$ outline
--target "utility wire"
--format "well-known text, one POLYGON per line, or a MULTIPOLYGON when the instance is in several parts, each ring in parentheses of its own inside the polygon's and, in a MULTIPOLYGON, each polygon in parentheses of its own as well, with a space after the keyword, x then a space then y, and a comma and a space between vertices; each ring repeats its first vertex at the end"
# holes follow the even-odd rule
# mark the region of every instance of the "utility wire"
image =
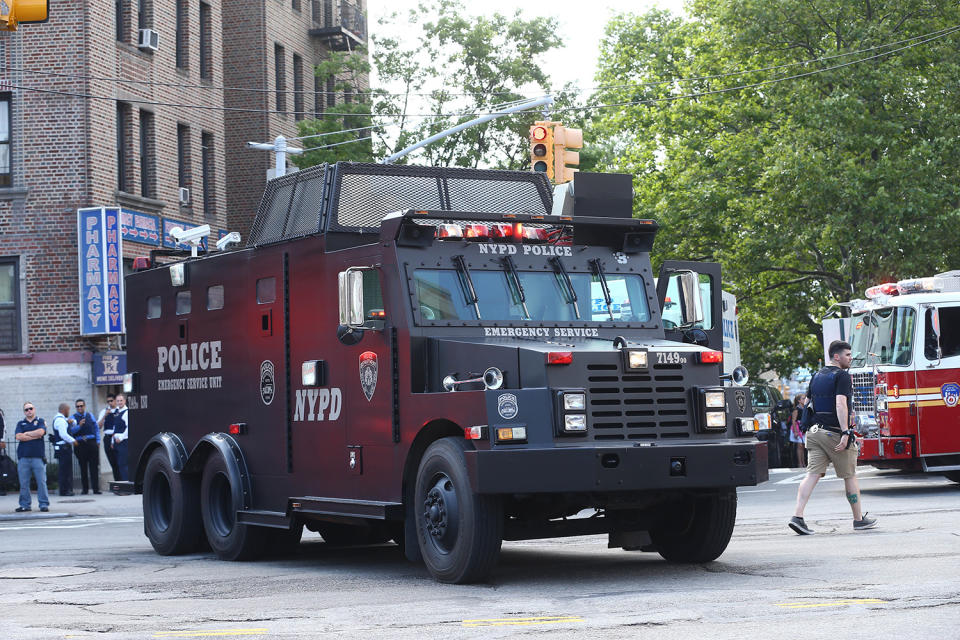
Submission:
POLYGON ((303 154, 304 153, 317 150, 330 148, 335 147, 346 144, 369 140, 372 140, 373 136, 368 136, 366 137, 358 138, 339 142, 326 145, 317 146, 309 148, 303 150, 303 154))
POLYGON ((286 138, 287 141, 302 140, 311 138, 322 137, 339 134, 369 130, 376 125, 369 125, 363 127, 326 132, 302 136, 290 138, 286 138))

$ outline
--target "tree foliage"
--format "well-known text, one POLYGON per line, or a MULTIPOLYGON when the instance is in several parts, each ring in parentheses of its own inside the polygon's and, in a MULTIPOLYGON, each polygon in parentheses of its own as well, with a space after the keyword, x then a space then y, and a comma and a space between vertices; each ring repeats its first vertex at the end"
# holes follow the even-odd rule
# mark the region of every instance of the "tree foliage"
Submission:
POLYGON ((715 259, 723 265, 725 286, 738 296, 744 362, 753 372, 771 369, 784 375, 821 357, 819 319, 831 304, 860 296, 869 284, 960 267, 960 83, 960 33, 948 32, 924 43, 922 37, 960 24, 960 8, 955 2, 922 0, 692 0, 685 19, 659 11, 617 17, 609 23, 602 47, 597 81, 607 87, 596 97, 603 103, 630 103, 596 113, 588 137, 607 150, 600 167, 635 174, 636 215, 655 217, 663 224, 655 249, 657 258, 715 259))

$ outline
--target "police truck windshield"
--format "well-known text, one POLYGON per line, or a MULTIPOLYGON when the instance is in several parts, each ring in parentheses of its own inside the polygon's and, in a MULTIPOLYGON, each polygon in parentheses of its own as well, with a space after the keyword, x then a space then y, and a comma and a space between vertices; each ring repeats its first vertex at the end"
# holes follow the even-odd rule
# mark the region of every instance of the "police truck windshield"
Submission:
POLYGON ((414 285, 422 321, 472 320, 517 322, 528 320, 543 322, 597 322, 613 320, 621 322, 645 322, 651 319, 642 277, 631 274, 606 273, 605 277, 611 300, 608 310, 602 285, 596 274, 568 272, 576 302, 567 287, 562 274, 548 271, 470 270, 469 274, 476 296, 476 305, 464 284, 464 279, 453 269, 419 269, 414 272, 414 285))
POLYGON ((912 361, 912 348, 914 336, 916 332, 916 311, 910 307, 888 307, 852 317, 851 325, 852 367, 858 367, 875 364, 909 365, 912 361))

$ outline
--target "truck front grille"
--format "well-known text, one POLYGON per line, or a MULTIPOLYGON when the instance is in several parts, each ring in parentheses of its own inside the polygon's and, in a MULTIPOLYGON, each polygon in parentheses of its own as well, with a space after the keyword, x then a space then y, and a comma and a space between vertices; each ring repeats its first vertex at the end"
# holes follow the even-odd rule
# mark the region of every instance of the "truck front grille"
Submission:
POLYGON ((617 364, 589 364, 588 369, 587 401, 589 410, 588 419, 589 433, 594 440, 645 440, 689 437, 693 426, 690 421, 688 396, 684 382, 681 365, 655 365, 651 371, 643 373, 621 373, 617 364))
POLYGON ((875 387, 874 376, 872 372, 869 373, 856 373, 852 374, 853 396, 853 402, 854 410, 859 413, 864 413, 872 415, 875 413, 875 387))

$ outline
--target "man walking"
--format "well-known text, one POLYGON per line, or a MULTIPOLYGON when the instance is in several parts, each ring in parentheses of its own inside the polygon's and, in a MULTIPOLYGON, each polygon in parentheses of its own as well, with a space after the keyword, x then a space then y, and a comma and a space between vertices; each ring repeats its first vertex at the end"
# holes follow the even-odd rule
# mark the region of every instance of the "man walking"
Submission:
POLYGON ((36 416, 35 407, 32 402, 26 402, 23 406, 25 417, 16 424, 15 437, 18 443, 17 451, 18 461, 18 474, 20 486, 19 507, 15 509, 16 513, 31 511, 31 502, 30 483, 31 475, 35 478, 38 489, 38 502, 40 511, 45 512, 49 511, 49 501, 46 482, 46 467, 44 456, 43 436, 47 433, 43 419, 36 416))
POLYGON ((73 450, 79 443, 69 432, 70 423, 68 403, 61 403, 58 408, 58 412, 53 421, 53 432, 50 439, 54 446, 56 456, 58 463, 58 491, 60 496, 74 496, 72 483, 73 477, 73 450))
POLYGON ((82 494, 86 495, 92 487, 93 494, 100 494, 99 483, 99 449, 100 433, 97 422, 93 415, 86 410, 85 399, 77 399, 75 404, 76 412, 73 417, 76 423, 72 431, 79 443, 76 449, 77 458, 80 464, 82 488, 82 494))
POLYGON ((828 465, 833 463, 837 477, 844 479, 846 496, 853 513, 853 530, 870 529, 877 525, 877 521, 861 512, 860 493, 856 472, 858 449, 852 424, 852 381, 848 370, 852 361, 851 345, 843 341, 833 341, 828 348, 830 364, 815 374, 811 380, 807 400, 813 406, 814 422, 806 434, 806 446, 808 455, 807 474, 798 489, 795 514, 787 525, 799 535, 809 535, 814 533, 806 524, 803 518, 804 509, 819 479, 824 476, 828 465))

